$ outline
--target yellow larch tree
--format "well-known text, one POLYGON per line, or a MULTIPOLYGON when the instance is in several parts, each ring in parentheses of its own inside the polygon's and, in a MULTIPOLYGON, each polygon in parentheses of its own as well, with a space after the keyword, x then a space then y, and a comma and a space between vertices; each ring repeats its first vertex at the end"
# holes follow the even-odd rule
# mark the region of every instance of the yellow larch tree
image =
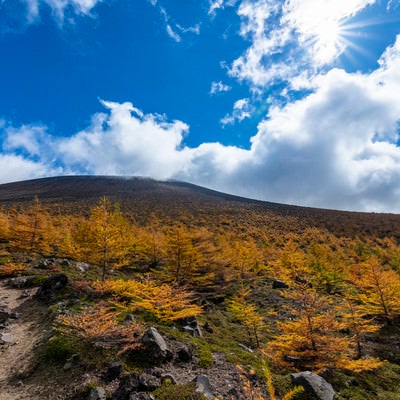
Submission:
POLYGON ((194 236, 188 229, 181 225, 177 225, 169 229, 166 234, 167 236, 167 250, 168 260, 167 267, 165 272, 170 275, 173 281, 179 284, 188 280, 196 273, 196 269, 202 264, 203 260, 202 254, 194 240, 194 236))
POLYGON ((202 311, 201 307, 193 303, 193 294, 181 286, 179 287, 168 284, 160 284, 150 279, 140 281, 129 279, 131 280, 108 280, 102 283, 94 284, 98 290, 111 293, 121 300, 119 304, 128 310, 133 311, 137 309, 143 309, 151 313, 159 319, 165 321, 172 321, 187 317, 199 315, 202 311))
POLYGON ((395 317, 400 316, 400 275, 395 271, 389 267, 380 266, 378 258, 370 257, 368 260, 361 264, 354 266, 351 271, 350 278, 357 290, 357 292, 352 296, 355 301, 359 303, 362 310, 366 315, 385 318, 387 322, 391 323, 395 317))
POLYGON ((13 216, 10 221, 10 225, 11 247, 21 250, 34 251, 43 253, 47 253, 51 251, 52 235, 52 219, 50 215, 37 196, 35 196, 30 206, 25 209, 21 209, 13 211, 13 216))
POLYGON ((72 239, 74 244, 72 247, 76 253, 75 256, 80 258, 84 261, 101 266, 101 280, 105 279, 107 272, 111 265, 115 268, 124 264, 132 246, 132 233, 129 222, 123 215, 117 205, 113 205, 108 198, 104 197, 91 209, 89 219, 81 222, 74 230, 72 234, 72 239))
POLYGON ((236 319, 242 323, 247 329, 250 340, 254 343, 256 347, 260 347, 260 333, 265 327, 264 318, 258 312, 255 305, 248 302, 247 299, 250 293, 249 289, 246 289, 243 285, 238 291, 228 302, 227 311, 234 315, 236 319))
POLYGON ((10 220, 9 215, 7 211, 3 209, 0 209, 0 241, 8 241, 10 233, 10 220))
POLYGON ((268 345, 267 352, 276 363, 280 366, 286 367, 307 368, 316 370, 320 370, 326 367, 334 367, 341 363, 343 356, 343 349, 348 348, 349 344, 349 339, 338 335, 341 326, 331 310, 329 302, 314 289, 306 287, 302 287, 290 296, 295 303, 294 307, 290 311, 293 316, 294 320, 279 323, 278 326, 280 332, 268 345))

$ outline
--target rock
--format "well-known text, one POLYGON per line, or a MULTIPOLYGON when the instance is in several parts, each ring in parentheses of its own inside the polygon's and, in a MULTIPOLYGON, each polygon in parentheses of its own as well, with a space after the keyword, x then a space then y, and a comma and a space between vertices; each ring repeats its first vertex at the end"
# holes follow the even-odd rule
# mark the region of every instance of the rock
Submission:
POLYGON ((155 397, 152 395, 147 393, 143 393, 139 392, 141 393, 134 393, 130 395, 129 400, 155 400, 155 397))
POLYGON ((89 271, 90 267, 91 266, 87 263, 83 262, 78 262, 77 261, 76 266, 81 272, 85 272, 89 271))
POLYGON ((30 287, 34 286, 34 276, 20 276, 22 277, 17 277, 8 279, 7 284, 10 287, 18 289, 30 287))
POLYGON ((133 374, 126 375, 121 377, 119 385, 117 389, 113 394, 112 396, 112 400, 129 400, 130 398, 130 394, 133 392, 138 390, 139 386, 139 376, 135 373, 131 373, 133 374))
POLYGON ((305 391, 315 396, 320 400, 335 400, 338 398, 331 385, 325 379, 320 376, 309 371, 304 371, 306 372, 294 373, 291 374, 292 382, 295 385, 300 385, 304 387, 305 391))
POLYGON ((0 311, 0 323, 2 323, 2 324, 6 322, 7 322, 8 318, 9 320, 10 314, 8 312, 4 311, 0 311))
POLYGON ((128 324, 135 323, 136 321, 136 320, 133 314, 127 314, 124 319, 124 322, 128 324))
POLYGON ((214 333, 214 329, 210 326, 208 322, 206 322, 206 323, 203 327, 206 332, 210 333, 214 333))
POLYGON ((141 342, 144 346, 150 357, 156 360, 165 361, 172 359, 172 353, 170 352, 164 339, 159 333, 156 328, 150 327, 145 333, 142 338, 141 342))
POLYGON ((59 263, 61 266, 66 267, 71 267, 71 262, 67 259, 62 259, 59 263))
POLYGON ((110 363, 105 374, 104 375, 104 379, 106 382, 110 382, 117 378, 121 375, 122 369, 122 364, 119 362, 118 361, 110 363))
POLYGON ((106 400, 106 393, 103 387, 96 387, 92 389, 89 395, 88 400, 106 400))
POLYGON ((188 333, 192 336, 195 337, 196 335, 195 331, 192 327, 188 326, 184 326, 182 329, 182 331, 188 333))
POLYGON ((146 373, 141 373, 139 377, 139 390, 145 391, 146 392, 150 392, 155 390, 161 386, 161 383, 159 379, 153 375, 146 373))
POLYGON ((293 366, 297 368, 297 369, 301 369, 301 367, 306 360, 304 358, 287 355, 284 355, 284 360, 289 362, 293 364, 293 366))
POLYGON ((7 344, 12 342, 12 337, 11 333, 2 333, 0 336, 0 341, 2 345, 7 344))
POLYGON ((47 303, 52 300, 56 292, 65 287, 68 283, 68 277, 64 274, 57 274, 47 278, 43 283, 39 289, 36 295, 38 298, 47 303))
POLYGON ((67 360, 63 368, 65 372, 75 367, 79 366, 80 362, 80 358, 79 354, 74 354, 69 358, 67 360))
POLYGON ((215 398, 212 387, 209 381, 209 379, 207 375, 199 375, 193 380, 196 384, 196 391, 204 395, 207 399, 212 400, 215 398))
POLYGON ((45 269, 49 269, 53 267, 54 267, 55 260, 41 260, 38 264, 38 268, 45 269))
POLYGON ((254 353, 254 350, 241 343, 238 343, 238 346, 242 348, 244 350, 250 353, 254 353))
POLYGON ((188 317, 183 319, 182 318, 181 322, 183 326, 182 330, 189 333, 193 336, 203 337, 201 336, 203 336, 201 328, 198 323, 196 317, 188 317))
POLYGON ((12 319, 19 319, 20 315, 20 314, 16 312, 11 312, 9 318, 12 319))
POLYGON ((274 280, 272 284, 272 288, 275 289, 285 289, 290 287, 284 282, 280 280, 274 280))
POLYGON ((193 357, 193 353, 191 347, 188 345, 182 345, 176 350, 177 359, 182 362, 189 362, 191 361, 193 357))

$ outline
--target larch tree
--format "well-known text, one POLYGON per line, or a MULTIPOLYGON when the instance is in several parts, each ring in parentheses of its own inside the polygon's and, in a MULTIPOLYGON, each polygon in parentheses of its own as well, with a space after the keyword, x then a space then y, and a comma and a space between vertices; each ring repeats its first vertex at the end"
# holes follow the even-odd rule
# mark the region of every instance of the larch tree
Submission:
POLYGON ((265 326, 264 319, 257 311, 255 305, 248 302, 247 299, 250 293, 248 289, 241 287, 238 291, 228 302, 227 311, 234 315, 236 319, 242 323, 247 329, 250 340, 255 344, 257 348, 260 347, 260 333, 265 326))
POLYGON ((273 360, 280 366, 287 367, 295 366, 297 368, 309 368, 319 370, 329 366, 336 366, 342 360, 344 348, 348 347, 348 339, 336 335, 341 326, 331 311, 328 301, 317 293, 314 289, 303 287, 302 289, 295 292, 291 297, 294 302, 294 306, 290 311, 293 316, 293 320, 278 323, 278 327, 280 332, 268 345, 268 352, 273 360))
POLYGON ((336 250, 333 252, 328 244, 313 243, 310 247, 308 253, 308 264, 312 273, 313 285, 329 293, 336 293, 342 290, 345 277, 344 268, 344 257, 340 251, 336 250))
POLYGON ((83 258, 86 261, 101 266, 101 278, 103 282, 110 266, 117 267, 124 264, 126 256, 129 254, 132 241, 129 221, 123 215, 117 205, 113 205, 107 197, 103 197, 91 210, 89 219, 82 222, 76 227, 73 233, 73 240, 75 243, 76 256, 83 258))
POLYGON ((192 234, 185 227, 178 225, 168 230, 167 235, 167 248, 168 262, 167 271, 175 282, 180 283, 190 278, 197 268, 202 262, 202 255, 195 243, 194 243, 192 234))
POLYGON ((377 258, 371 257, 365 262, 352 268, 350 278, 357 290, 352 298, 361 305, 360 307, 365 314, 371 316, 384 318, 390 324, 394 318, 400 315, 400 275, 395 271, 389 267, 381 266, 377 258))
POLYGON ((48 212, 42 204, 36 195, 28 209, 15 211, 10 225, 11 245, 15 248, 23 250, 34 251, 45 253, 47 253, 51 250, 52 232, 52 220, 48 212))
POLYGON ((0 241, 6 241, 9 239, 10 231, 10 222, 8 212, 2 209, 0 209, 0 241))
POLYGON ((294 305, 290 311, 294 319, 278 324, 280 334, 274 337, 267 347, 267 351, 276 364, 282 367, 293 367, 300 369, 323 370, 327 368, 341 368, 356 372, 375 369, 381 366, 382 362, 374 358, 360 358, 361 354, 354 352, 354 344, 358 338, 346 336, 342 330, 348 328, 354 336, 356 329, 360 340, 369 328, 358 322, 350 320, 358 315, 343 317, 343 309, 333 305, 329 298, 318 293, 315 289, 303 286, 288 297, 294 301, 294 305))
POLYGON ((363 355, 363 348, 362 344, 367 334, 373 333, 379 330, 380 326, 375 323, 372 318, 368 317, 363 309, 360 305, 355 303, 349 299, 344 299, 342 311, 343 311, 342 318, 344 328, 348 329, 350 333, 355 349, 355 360, 361 359, 363 355))

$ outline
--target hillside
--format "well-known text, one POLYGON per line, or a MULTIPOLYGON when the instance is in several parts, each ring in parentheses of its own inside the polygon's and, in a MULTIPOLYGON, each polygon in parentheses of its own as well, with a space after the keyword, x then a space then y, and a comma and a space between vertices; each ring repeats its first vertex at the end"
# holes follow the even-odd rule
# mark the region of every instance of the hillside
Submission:
POLYGON ((278 229, 293 229, 298 226, 305 227, 314 226, 327 229, 333 233, 354 236, 372 235, 379 237, 392 236, 400 239, 400 215, 390 214, 350 212, 303 207, 253 200, 226 194, 183 182, 164 182, 134 177, 130 178, 99 176, 70 176, 38 179, 0 185, 0 205, 28 203, 36 196, 45 204, 71 209, 87 209, 98 201, 100 197, 107 196, 114 202, 118 202, 125 211, 134 213, 137 219, 145 221, 150 215, 155 214, 162 218, 195 218, 200 222, 215 224, 226 217, 245 223, 253 220, 270 225, 273 220, 279 225, 278 229), (290 218, 295 218, 296 222, 293 226, 290 218))
POLYGON ((400 365, 400 216, 325 210, 256 201, 229 195, 181 182, 159 182, 143 178, 97 177, 78 176, 40 179, 0 185, 0 400, 205 400, 335 400, 398 400, 400 365))

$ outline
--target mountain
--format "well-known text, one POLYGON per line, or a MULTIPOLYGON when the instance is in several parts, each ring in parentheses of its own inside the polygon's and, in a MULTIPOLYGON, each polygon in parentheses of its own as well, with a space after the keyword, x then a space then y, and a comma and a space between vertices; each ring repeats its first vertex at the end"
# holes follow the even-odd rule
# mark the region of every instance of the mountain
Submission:
POLYGON ((42 203, 56 207, 58 206, 83 209, 91 206, 101 197, 105 196, 120 204, 122 209, 135 214, 136 219, 145 220, 151 215, 157 215, 162 218, 193 218, 215 224, 215 218, 233 219, 239 224, 256 220, 260 223, 278 223, 281 230, 283 223, 289 230, 293 217, 301 227, 315 226, 342 235, 358 236, 371 235, 377 237, 392 236, 400 239, 400 215, 392 214, 353 212, 303 207, 249 199, 227 194, 184 182, 170 181, 158 181, 147 178, 136 177, 98 176, 65 176, 30 180, 0 185, 0 204, 5 205, 27 203, 37 196, 42 203))
POLYGON ((335 211, 258 201, 230 195, 182 182, 163 182, 137 177, 72 176, 39 179, 0 185, 0 400, 30 399, 90 400, 108 398, 113 400, 258 399, 291 398, 299 400, 331 398, 358 400, 373 399, 398 399, 400 366, 400 215, 335 211), (327 396, 315 396, 323 383, 327 396), (291 383, 303 385, 306 393, 300 393, 291 383))

